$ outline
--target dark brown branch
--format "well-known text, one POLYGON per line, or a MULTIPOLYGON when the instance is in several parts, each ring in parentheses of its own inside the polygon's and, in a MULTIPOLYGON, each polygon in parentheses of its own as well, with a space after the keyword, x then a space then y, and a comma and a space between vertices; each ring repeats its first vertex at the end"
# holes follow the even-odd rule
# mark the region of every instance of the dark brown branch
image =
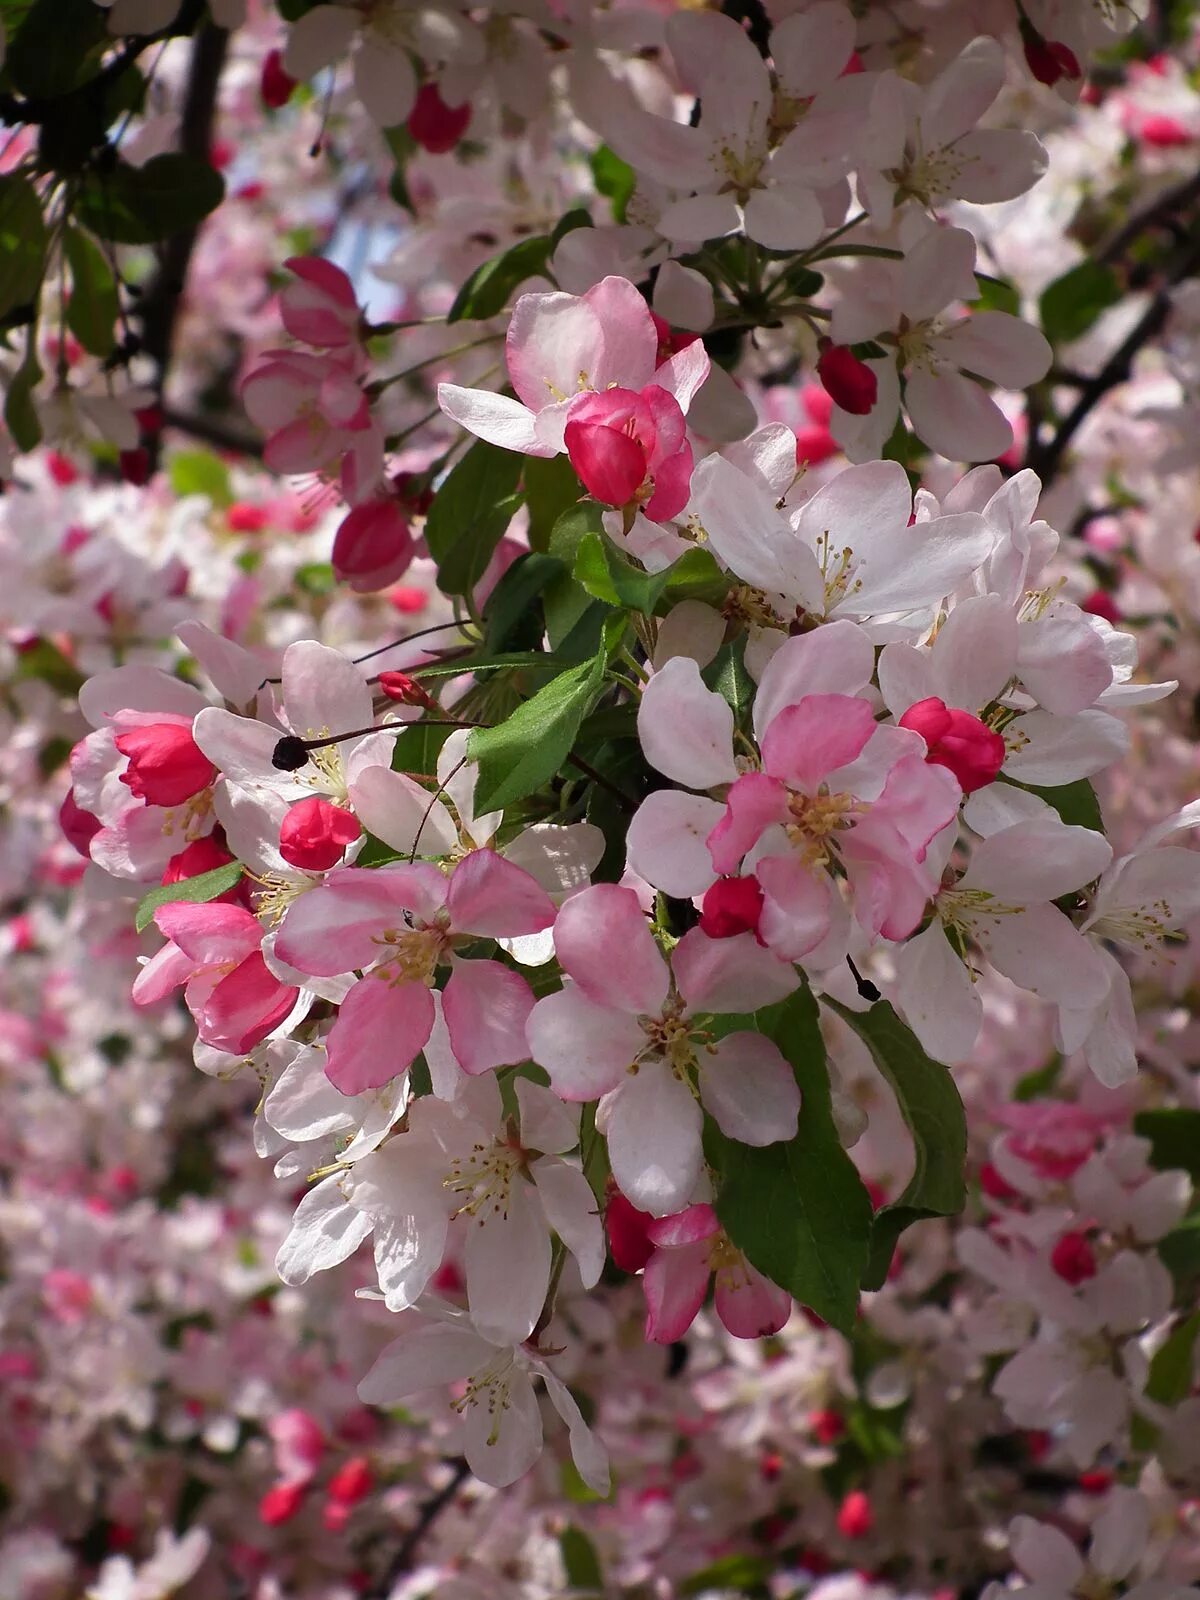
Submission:
POLYGON ((1131 217, 1101 248, 1095 258, 1099 265, 1111 265, 1117 262, 1131 244, 1144 232, 1161 224, 1166 224, 1200 200, 1200 171, 1193 176, 1167 189, 1140 212, 1131 217))
POLYGON ((382 1600, 389 1595, 397 1580, 412 1568, 413 1560, 423 1538, 443 1511, 451 1504, 471 1470, 464 1458, 456 1458, 452 1464, 452 1475, 446 1485, 420 1506, 416 1523, 405 1535, 378 1583, 367 1592, 367 1600, 382 1600))
MULTIPOLYGON (((188 272, 199 231, 195 226, 171 236, 161 252, 158 270, 139 304, 143 351, 152 358, 155 368, 154 385, 160 404, 167 379, 188 272)), ((195 35, 182 112, 179 146, 181 153, 206 162, 210 157, 219 86, 229 44, 229 33, 205 21, 195 35)), ((157 465, 158 440, 150 440, 151 465, 157 465)))
POLYGON ((1167 279, 1154 296, 1145 312, 1097 374, 1086 383, 1070 411, 1045 444, 1032 439, 1025 464, 1039 474, 1044 487, 1051 482, 1059 470, 1066 450, 1091 411, 1106 393, 1129 377, 1135 357, 1164 327, 1172 307, 1172 292, 1177 285, 1200 270, 1200 241, 1193 241, 1190 247, 1176 262, 1167 279))
POLYGON ((216 417, 211 417, 198 413, 186 412, 165 404, 162 408, 165 426, 187 435, 218 450, 231 452, 257 459, 262 458, 263 441, 247 431, 216 417))

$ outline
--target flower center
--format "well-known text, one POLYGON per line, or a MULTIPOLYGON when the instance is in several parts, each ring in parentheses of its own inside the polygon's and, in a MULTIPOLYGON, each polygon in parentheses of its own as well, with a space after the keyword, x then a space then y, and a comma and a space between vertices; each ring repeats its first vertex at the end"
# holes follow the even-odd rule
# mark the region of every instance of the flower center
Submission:
POLYGON ((832 836, 851 822, 856 803, 854 797, 846 793, 832 794, 822 789, 815 796, 789 790, 788 807, 790 820, 783 825, 791 843, 798 849, 806 866, 812 868, 829 866, 833 851, 832 836))
POLYGON ((510 1350, 500 1351, 491 1362, 468 1380, 464 1394, 452 1403, 452 1409, 461 1414, 477 1405, 485 1406, 491 1422, 487 1443, 492 1446, 497 1442, 504 1412, 510 1407, 510 1387, 515 1358, 510 1350))
POLYGON ((470 1217, 482 1225, 491 1217, 500 1216, 507 1218, 512 1179, 525 1165, 526 1153, 512 1134, 486 1143, 476 1143, 468 1155, 454 1158, 443 1184, 453 1195, 465 1197, 453 1215, 470 1217))
POLYGON ((392 984, 416 982, 432 987, 437 967, 449 944, 448 927, 436 922, 430 925, 386 930, 373 941, 386 950, 373 974, 392 984))

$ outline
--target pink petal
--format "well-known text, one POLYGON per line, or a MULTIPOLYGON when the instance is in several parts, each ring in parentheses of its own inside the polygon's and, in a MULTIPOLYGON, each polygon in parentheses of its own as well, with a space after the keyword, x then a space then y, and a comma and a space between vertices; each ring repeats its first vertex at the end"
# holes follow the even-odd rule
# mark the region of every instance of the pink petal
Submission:
POLYGON ((236 962, 260 948, 264 931, 255 917, 240 907, 218 902, 195 904, 184 902, 169 902, 155 910, 154 921, 160 931, 171 940, 198 966, 236 962))
POLYGON ((744 857, 770 825, 784 822, 788 816, 787 795, 783 784, 767 774, 751 772, 740 777, 731 787, 726 798, 725 814, 712 830, 707 841, 715 873, 723 875, 735 874, 744 857))
POLYGON ((530 1057, 548 1072, 554 1092, 566 1101, 591 1101, 621 1084, 647 1039, 633 1017, 589 999, 577 984, 568 984, 561 990, 537 1001, 530 1015, 526 1031, 530 1057))
POLYGON ((535 1000, 523 977, 491 960, 458 962, 442 993, 443 1012, 454 1055, 465 1072, 474 1076, 501 1066, 522 1063, 529 1057, 525 1028, 535 1000))
POLYGON ((333 870, 324 881, 295 899, 285 913, 275 943, 280 959, 298 970, 320 976, 333 976, 372 965, 388 953, 379 938, 388 930, 404 930, 406 911, 428 922, 440 908, 446 881, 437 869, 422 862, 378 869, 347 867, 333 870))
POLYGON ((749 1339, 761 1338, 777 1332, 787 1323, 792 1311, 791 1296, 761 1274, 742 1258, 737 1265, 718 1268, 715 1278, 715 1308, 722 1325, 735 1337, 749 1339))
POLYGON ((666 1249, 674 1249, 711 1238, 719 1231, 719 1224, 712 1206, 705 1203, 696 1203, 673 1215, 652 1220, 646 1227, 646 1236, 654 1246, 666 1249))
POLYGON ((561 966, 596 1004, 637 1015, 658 1015, 668 994, 668 970, 648 926, 637 897, 633 890, 610 883, 589 887, 569 899, 559 912, 554 932, 555 948, 561 966))
POLYGON ((407 1069, 428 1040, 434 1021, 434 1001, 427 986, 410 982, 393 985, 374 977, 357 982, 344 998, 326 1042, 326 1076, 343 1094, 352 1095, 387 1084, 407 1069))
POLYGON ((647 475, 647 460, 643 448, 626 434, 606 425, 569 420, 564 431, 564 440, 571 465, 590 495, 603 504, 615 507, 625 506, 632 499, 647 475))
POLYGON ((753 1011, 786 998, 798 986, 799 978, 794 968, 760 945, 752 932, 745 932, 729 938, 713 939, 696 926, 683 936, 672 955, 671 965, 680 994, 691 1012, 738 1013, 753 1011))
POLYGON ((813 793, 826 774, 856 759, 875 730, 874 714, 868 702, 860 698, 837 694, 824 695, 808 694, 796 705, 784 707, 772 721, 761 739, 764 769, 790 786, 813 793))
POLYGON ((147 1005, 158 1002, 191 977, 196 964, 188 955, 172 942, 168 942, 141 968, 132 986, 131 997, 136 1005, 147 1005))
POLYGON ((792 1069, 773 1042, 757 1033, 741 1032, 728 1035, 718 1042, 713 1053, 702 1056, 700 1064, 699 1083, 702 1102, 726 1136, 752 1146, 763 1146, 792 1138, 796 1132, 801 1096, 792 1069))
POLYGON ((283 984, 268 970, 260 951, 254 951, 214 987, 202 1011, 196 1018, 199 1038, 214 1048, 240 1056, 250 1050, 283 1022, 294 1006, 300 990, 283 984))
POLYGON ((643 1284, 646 1304, 645 1339, 664 1345, 674 1343, 686 1334, 703 1303, 710 1275, 708 1242, 701 1241, 681 1248, 655 1251, 644 1271, 643 1284))
POLYGON ((830 931, 834 887, 825 872, 809 870, 797 857, 772 856, 757 862, 756 875, 764 891, 764 903, 758 931, 772 951, 787 961, 800 961, 820 944, 830 931))
POLYGON ((446 899, 453 930, 483 937, 512 937, 539 932, 555 923, 555 907, 550 898, 529 873, 491 850, 476 850, 464 857, 454 869, 446 899))

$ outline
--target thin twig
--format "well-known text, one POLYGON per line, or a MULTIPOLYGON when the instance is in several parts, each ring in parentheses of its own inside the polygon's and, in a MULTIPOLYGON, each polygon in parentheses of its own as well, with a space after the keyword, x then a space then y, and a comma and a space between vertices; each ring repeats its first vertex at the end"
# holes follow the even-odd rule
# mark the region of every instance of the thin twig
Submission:
POLYGON ((240 428, 217 418, 184 411, 165 405, 162 409, 165 426, 186 434, 217 449, 260 460, 263 452, 263 441, 240 428))
POLYGON ((452 1475, 447 1484, 420 1506, 416 1523, 405 1535, 377 1585, 368 1591, 368 1600, 385 1600, 397 1580, 410 1569, 421 1542, 436 1520, 454 1499, 463 1483, 471 1473, 465 1458, 455 1458, 452 1475))

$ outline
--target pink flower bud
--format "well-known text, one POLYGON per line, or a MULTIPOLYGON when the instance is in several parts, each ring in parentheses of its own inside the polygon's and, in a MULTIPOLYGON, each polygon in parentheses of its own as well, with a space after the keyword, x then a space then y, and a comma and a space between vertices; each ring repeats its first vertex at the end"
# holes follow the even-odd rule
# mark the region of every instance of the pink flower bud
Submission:
POLYGON ((130 729, 114 737, 116 749, 129 760, 127 770, 119 776, 136 797, 151 805, 167 807, 182 804, 209 786, 217 776, 217 770, 195 743, 190 728, 180 723, 156 723, 130 729))
POLYGON ((289 1407, 270 1418, 267 1429, 274 1449, 276 1469, 285 1483, 308 1483, 315 1474, 325 1448, 324 1436, 320 1427, 311 1415, 299 1407, 289 1407))
POLYGON ((346 273, 327 260, 316 256, 291 257, 284 265, 296 280, 285 287, 279 294, 280 315, 286 329, 295 339, 318 348, 346 348, 356 342, 360 313, 353 286, 346 273))
POLYGON ((1030 71, 1037 81, 1051 88, 1064 78, 1074 81, 1080 80, 1082 74, 1081 67, 1073 51, 1063 43, 1046 39, 1029 24, 1025 24, 1022 28, 1025 58, 1030 71))
POLYGON ((459 142, 471 121, 472 111, 469 104, 450 107, 443 101, 436 85, 431 82, 425 84, 418 90, 413 108, 407 120, 407 129, 414 140, 429 153, 439 154, 448 152, 459 142))
POLYGON ((846 346, 839 346, 826 342, 817 363, 817 373, 821 383, 836 405, 851 415, 868 415, 876 402, 878 385, 875 373, 846 346))
POLYGON ((262 1496, 258 1508, 259 1521, 267 1526, 276 1526, 290 1520, 299 1511, 307 1486, 303 1482, 276 1484, 262 1496))
POLYGON ((1050 1258, 1050 1264, 1057 1275, 1070 1285, 1077 1286, 1095 1276, 1097 1269, 1095 1257, 1086 1235, 1081 1231, 1072 1231, 1063 1235, 1054 1246, 1050 1258))
POLYGON ((717 881, 704 895, 699 925, 702 931, 711 938, 720 939, 733 937, 747 931, 757 932, 763 904, 763 893, 756 877, 726 877, 717 881))
POLYGON ((655 1249, 647 1232, 654 1219, 648 1214, 637 1209, 620 1191, 613 1187, 609 1192, 605 1208, 605 1224, 610 1254, 614 1263, 619 1269, 628 1273, 636 1273, 644 1267, 655 1249))
POLYGON ((353 1505, 363 1499, 371 1490, 373 1477, 368 1459, 364 1456, 356 1456, 348 1459, 330 1478, 326 1488, 327 1497, 332 1501, 347 1506, 353 1505))
POLYGON ((372 499, 353 508, 342 521, 335 536, 332 553, 332 561, 335 577, 358 593, 372 593, 385 588, 402 576, 412 561, 415 547, 407 518, 395 499, 372 499))
POLYGON ((814 1438, 822 1445, 828 1447, 836 1443, 846 1431, 845 1421, 841 1414, 826 1407, 809 1413, 807 1420, 807 1425, 814 1438))
POLYGON ((170 858, 164 870, 160 881, 164 885, 177 883, 213 870, 234 860, 233 854, 224 846, 219 829, 216 835, 211 834, 194 841, 170 858))
POLYGON ((966 796, 992 783, 1001 769, 1006 754, 1003 739, 972 714, 956 708, 948 708, 938 697, 930 697, 911 705, 899 720, 899 725, 919 733, 928 747, 927 762, 947 768, 957 779, 966 796))
POLYGON ((858 1539, 866 1537, 872 1530, 874 1523, 872 1508, 867 1495, 862 1490, 855 1490, 847 1494, 842 1501, 836 1517, 836 1524, 840 1533, 848 1539, 858 1539))
POLYGON ((1196 135, 1176 118, 1163 114, 1153 114, 1142 119, 1136 135, 1142 144, 1155 148, 1167 149, 1184 147, 1195 142, 1196 135))
POLYGON ((392 670, 379 673, 377 681, 380 691, 391 701, 411 706, 419 706, 429 709, 436 708, 436 701, 417 681, 407 674, 399 671, 392 670))
POLYGON ((100 820, 77 804, 72 788, 65 796, 59 811, 59 822, 62 834, 83 859, 90 859, 89 843, 102 826, 100 820))
POLYGON ((286 862, 302 870, 316 872, 328 870, 340 860, 347 846, 361 835, 361 825, 352 813, 331 803, 322 796, 315 795, 291 805, 280 826, 279 851, 286 862))
POLYGON ((297 81, 284 70, 282 50, 272 48, 263 59, 260 83, 260 95, 264 106, 270 109, 277 109, 286 104, 297 86, 297 81))
POLYGON ((1102 618, 1115 626, 1122 621, 1122 612, 1111 594, 1098 588, 1079 602, 1081 610, 1102 618))

